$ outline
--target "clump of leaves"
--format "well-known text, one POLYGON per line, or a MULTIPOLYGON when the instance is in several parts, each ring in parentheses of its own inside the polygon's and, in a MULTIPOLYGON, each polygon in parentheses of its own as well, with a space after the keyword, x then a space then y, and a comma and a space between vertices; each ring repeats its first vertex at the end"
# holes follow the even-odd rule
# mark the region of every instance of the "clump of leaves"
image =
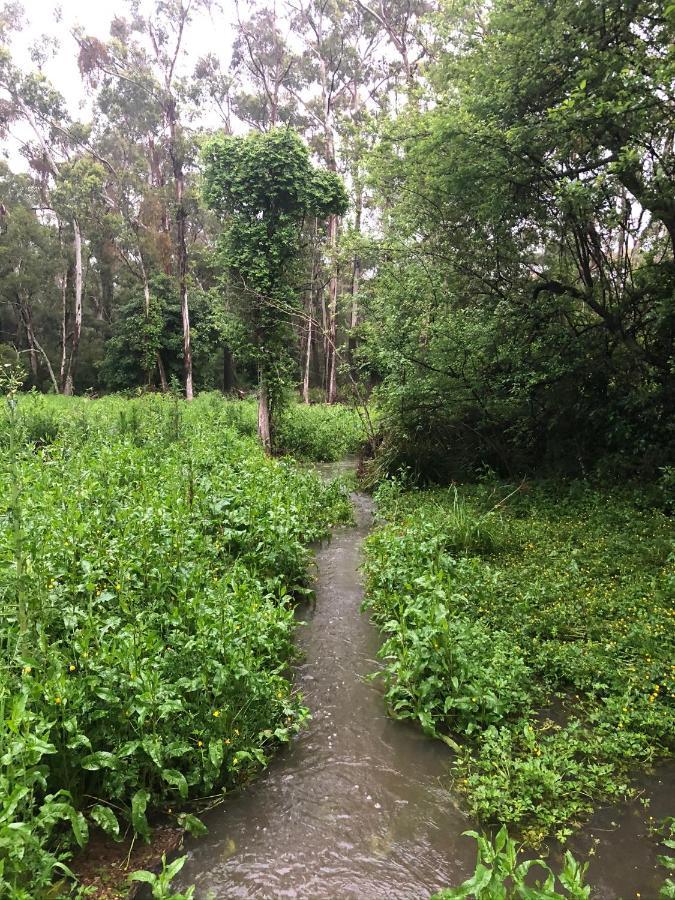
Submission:
POLYGON ((367 605, 386 638, 382 650, 387 705, 394 715, 418 720, 427 733, 440 737, 455 750, 455 786, 471 815, 485 822, 514 825, 534 845, 552 832, 563 841, 590 813, 599 801, 619 801, 631 793, 629 773, 668 752, 675 734, 671 557, 672 523, 650 489, 593 487, 585 483, 551 483, 522 486, 485 484, 448 490, 407 490, 405 485, 390 483, 377 494, 385 521, 367 541, 367 605), (493 514, 494 541, 471 529, 471 516, 477 524, 493 514))
MULTIPOLYGON (((669 817, 662 823, 661 830, 662 838, 661 842, 664 847, 671 851, 675 851, 675 818, 669 817)), ((665 900, 674 900, 675 896, 675 881, 669 876, 660 889, 659 896, 665 900)), ((658 857, 659 862, 672 874, 675 869, 675 856, 668 853, 664 853, 658 857)))
POLYGON ((543 859, 530 859, 519 862, 519 851, 515 841, 508 836, 507 828, 503 825, 493 841, 488 837, 472 831, 464 833, 476 840, 478 848, 478 858, 474 874, 461 885, 436 894, 433 900, 460 900, 467 897, 476 900, 588 900, 591 888, 583 883, 588 864, 579 864, 569 851, 565 853, 563 869, 556 875, 543 859))
POLYGON ((181 870, 187 860, 187 856, 180 857, 167 864, 166 856, 162 855, 162 871, 157 874, 144 870, 136 871, 130 875, 130 881, 149 885, 151 890, 153 900, 193 900, 195 887, 189 887, 185 892, 177 893, 171 889, 171 883, 181 870))

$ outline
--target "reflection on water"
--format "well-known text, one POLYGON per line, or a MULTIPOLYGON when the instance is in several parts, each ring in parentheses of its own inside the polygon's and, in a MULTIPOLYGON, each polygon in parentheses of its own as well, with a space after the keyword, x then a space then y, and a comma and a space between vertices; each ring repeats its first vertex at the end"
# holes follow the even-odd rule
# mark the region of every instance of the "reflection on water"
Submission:
MULTIPOLYGON (((365 495, 354 495, 356 528, 335 528, 332 538, 317 550, 316 605, 300 609, 298 639, 305 661, 297 670, 296 680, 314 717, 310 724, 290 746, 281 752, 257 781, 205 817, 210 833, 197 841, 188 841, 189 859, 181 875, 181 885, 196 884, 198 898, 306 898, 312 900, 420 900, 442 887, 459 884, 475 867, 474 843, 461 833, 471 826, 443 785, 451 755, 443 743, 429 740, 413 727, 386 718, 379 686, 363 677, 377 668, 378 633, 361 612, 362 588, 359 572, 362 542, 372 523, 372 503, 365 495)), ((644 823, 638 827, 633 806, 619 813, 598 813, 592 827, 577 842, 578 847, 597 849, 589 876, 603 899, 655 896, 664 876, 655 869, 656 846, 646 838, 644 823)), ((323 470, 336 475, 346 467, 330 466, 323 470)))

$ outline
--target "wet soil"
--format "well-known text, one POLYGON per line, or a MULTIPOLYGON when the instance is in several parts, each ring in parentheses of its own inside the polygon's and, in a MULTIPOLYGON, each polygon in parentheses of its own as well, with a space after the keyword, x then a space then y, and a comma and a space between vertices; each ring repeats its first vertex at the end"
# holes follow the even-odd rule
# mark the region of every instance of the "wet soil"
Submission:
POLYGON ((117 843, 101 832, 93 831, 84 853, 73 861, 71 867, 81 885, 89 889, 87 896, 96 900, 118 900, 135 897, 141 887, 139 883, 129 885, 129 874, 139 869, 160 872, 162 855, 166 855, 167 860, 172 860, 183 845, 183 829, 161 826, 153 828, 151 844, 147 844, 140 840, 131 843, 130 838, 117 843))

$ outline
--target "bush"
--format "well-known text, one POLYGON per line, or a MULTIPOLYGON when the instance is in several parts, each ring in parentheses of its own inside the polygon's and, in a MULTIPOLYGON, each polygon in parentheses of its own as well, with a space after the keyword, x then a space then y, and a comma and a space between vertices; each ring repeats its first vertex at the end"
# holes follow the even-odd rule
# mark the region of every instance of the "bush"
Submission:
POLYGON ((310 405, 294 404, 285 411, 279 426, 277 437, 278 448, 302 459, 331 462, 339 460, 350 454, 355 454, 363 444, 366 436, 362 421, 357 411, 350 406, 319 404, 310 405))
POLYGON ((390 483, 378 493, 380 515, 389 519, 367 541, 367 604, 386 637, 382 650, 387 701, 394 715, 417 719, 428 733, 439 735, 456 750, 455 786, 471 814, 484 822, 512 824, 534 844, 551 832, 563 839, 603 800, 616 800, 630 793, 629 772, 668 752, 675 735, 675 678, 672 618, 672 522, 663 510, 659 491, 594 487, 584 482, 544 482, 534 485, 482 485, 454 490, 405 490, 390 483))
MULTIPOLYGON (((324 534, 331 522, 348 520, 350 507, 343 491, 323 487, 317 475, 299 472, 293 464, 266 459, 256 444, 222 424, 222 405, 149 396, 138 400, 46 400, 59 426, 59 437, 43 447, 21 444, 12 457, 6 447, 0 454, 4 490, 0 499, 0 637, 4 657, 0 672, 0 823, 1 847, 0 891, 30 896, 48 885, 75 845, 85 844, 92 823, 116 837, 129 823, 139 836, 148 837, 152 815, 241 782, 266 764, 270 752, 299 728, 307 713, 289 681, 288 666, 294 655, 294 602, 309 593, 307 544, 324 534)), ((21 435, 31 400, 22 399, 12 425, 21 435)))
POLYGON ((563 870, 556 875, 542 858, 519 861, 519 850, 515 842, 508 835, 506 828, 502 827, 493 841, 488 837, 472 832, 465 833, 475 839, 479 849, 475 873, 459 887, 442 891, 431 900, 461 900, 468 897, 477 900, 494 900, 498 898, 514 900, 587 900, 590 896, 590 887, 584 885, 584 876, 589 864, 580 865, 568 851, 565 855, 563 870))

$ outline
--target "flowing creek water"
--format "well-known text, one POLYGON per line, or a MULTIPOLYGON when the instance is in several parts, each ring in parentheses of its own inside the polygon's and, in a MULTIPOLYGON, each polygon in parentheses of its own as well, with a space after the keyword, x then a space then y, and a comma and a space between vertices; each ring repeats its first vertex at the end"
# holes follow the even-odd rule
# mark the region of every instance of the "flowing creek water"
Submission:
MULTIPOLYGON (((380 686, 364 677, 376 670, 380 635, 362 612, 361 545, 372 524, 373 503, 365 494, 354 494, 355 527, 337 527, 316 552, 316 603, 299 609, 298 643, 304 659, 296 670, 296 683, 313 715, 310 724, 289 747, 281 751, 256 783, 234 794, 203 818, 210 831, 205 837, 187 842, 189 858, 181 874, 180 885, 195 884, 197 898, 301 898, 307 900, 422 900, 441 887, 459 884, 475 867, 475 843, 461 834, 473 825, 454 804, 446 785, 451 754, 441 742, 428 739, 415 727, 386 718, 380 686)), ((590 878, 599 898, 635 897, 642 888, 642 898, 655 897, 665 872, 657 869, 655 845, 646 839, 642 808, 635 804, 627 809, 601 812, 578 846, 595 848, 590 878)), ((672 793, 673 782, 654 792, 656 803, 672 793)), ((341 467, 323 470, 337 475, 341 467)))

